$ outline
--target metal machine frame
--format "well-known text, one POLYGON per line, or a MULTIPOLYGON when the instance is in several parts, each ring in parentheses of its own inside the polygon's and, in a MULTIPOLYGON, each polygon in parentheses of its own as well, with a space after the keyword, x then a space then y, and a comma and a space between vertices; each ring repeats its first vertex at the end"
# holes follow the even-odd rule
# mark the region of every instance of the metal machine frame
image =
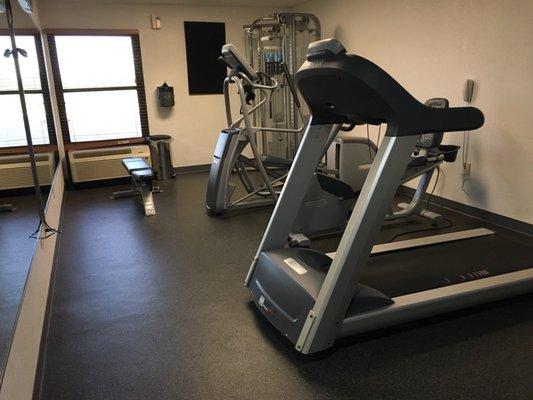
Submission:
MULTIPOLYGON (((283 121, 272 120, 271 110, 264 110, 257 113, 253 116, 254 124, 264 126, 277 126, 281 124, 288 129, 299 130, 291 135, 280 135, 273 131, 262 131, 257 139, 261 154, 290 158, 294 158, 303 131, 298 129, 304 127, 305 119, 298 114, 297 105, 288 85, 279 77, 283 72, 279 65, 282 61, 286 66, 291 77, 305 60, 305 55, 308 45, 312 42, 320 39, 321 31, 319 18, 313 14, 301 13, 278 12, 266 17, 259 18, 248 25, 244 25, 246 57, 255 70, 279 78, 282 87, 269 100, 274 106, 283 110, 283 121), (280 142, 285 145, 283 149, 272 149, 268 144, 272 142, 280 142), (268 61, 269 52, 272 47, 278 49, 274 54, 276 61, 268 61)), ((260 94, 257 101, 261 101, 265 98, 260 94)))
POLYGON ((156 214, 155 204, 153 198, 153 193, 160 193, 161 191, 159 187, 155 186, 150 187, 150 186, 143 182, 137 182, 133 177, 131 180, 131 188, 119 191, 114 191, 110 198, 118 198, 135 197, 140 195, 143 208, 146 216, 152 216, 156 214))
POLYGON ((400 184, 406 183, 420 176, 420 180, 415 191, 414 195, 409 203, 400 202, 396 206, 401 209, 398 211, 389 210, 385 218, 387 221, 391 221, 401 219, 414 215, 418 215, 436 223, 442 216, 437 213, 424 208, 423 198, 427 191, 430 182, 435 171, 443 161, 442 157, 439 159, 435 158, 428 165, 421 168, 409 168, 405 177, 401 180, 400 184))

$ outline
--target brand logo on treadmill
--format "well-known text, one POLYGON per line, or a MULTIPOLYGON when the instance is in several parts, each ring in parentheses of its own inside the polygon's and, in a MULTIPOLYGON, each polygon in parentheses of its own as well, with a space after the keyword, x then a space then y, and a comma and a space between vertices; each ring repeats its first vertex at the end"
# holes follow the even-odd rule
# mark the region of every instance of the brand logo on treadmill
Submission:
POLYGON ((457 275, 455 278, 444 277, 444 280, 449 284, 454 284, 484 278, 490 276, 491 274, 488 270, 484 269, 480 270, 478 270, 465 273, 457 275))
POLYGON ((481 270, 480 270, 464 273, 466 274, 461 274, 460 273, 459 278, 465 281, 477 279, 486 277, 490 275, 489 271, 485 269, 481 270))

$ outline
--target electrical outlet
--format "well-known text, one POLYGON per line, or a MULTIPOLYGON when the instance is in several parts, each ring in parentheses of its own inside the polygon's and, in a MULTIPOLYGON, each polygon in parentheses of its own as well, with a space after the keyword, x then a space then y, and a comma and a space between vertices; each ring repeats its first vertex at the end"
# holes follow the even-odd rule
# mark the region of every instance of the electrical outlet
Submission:
POLYGON ((465 177, 469 177, 471 173, 471 163, 466 163, 465 165, 464 163, 462 175, 465 177))

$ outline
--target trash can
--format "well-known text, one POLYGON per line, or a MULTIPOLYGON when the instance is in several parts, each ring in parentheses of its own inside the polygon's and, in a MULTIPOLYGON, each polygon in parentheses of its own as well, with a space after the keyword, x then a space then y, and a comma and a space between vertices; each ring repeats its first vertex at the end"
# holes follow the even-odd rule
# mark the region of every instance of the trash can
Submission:
POLYGON ((156 176, 158 180, 168 180, 175 177, 170 151, 170 144, 171 136, 167 135, 160 134, 156 135, 150 135, 148 139, 152 149, 152 163, 156 170, 156 176))

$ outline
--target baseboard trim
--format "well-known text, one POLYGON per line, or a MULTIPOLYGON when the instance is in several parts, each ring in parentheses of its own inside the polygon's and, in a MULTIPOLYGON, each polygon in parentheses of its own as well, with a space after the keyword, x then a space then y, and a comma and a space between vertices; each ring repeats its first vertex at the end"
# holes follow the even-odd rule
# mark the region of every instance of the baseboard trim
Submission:
POLYGON ((66 182, 66 189, 67 191, 88 189, 92 188, 107 187, 131 184, 131 177, 121 177, 119 178, 114 178, 101 180, 81 182, 74 182, 70 180, 66 182))
MULTIPOLYGON (((45 366, 47 346, 47 341, 49 334, 49 330, 51 323, 52 309, 55 286, 56 278, 56 270, 58 262, 61 242, 61 235, 58 235, 57 240, 49 285, 48 294, 44 316, 43 326, 37 362, 32 399, 35 400, 40 400, 44 381, 45 366)), ((62 204, 60 218, 58 226, 58 229, 61 233, 63 225, 63 211, 65 202, 63 200, 62 204)))
POLYGON ((174 170, 177 174, 181 174, 195 172, 207 172, 210 170, 211 164, 202 164, 200 165, 185 166, 179 167, 175 167, 174 170))
MULTIPOLYGON (((16 197, 18 196, 31 195, 35 194, 35 188, 33 186, 29 187, 17 188, 0 190, 0 194, 2 198, 16 197)), ((42 184, 41 189, 43 192, 48 191, 51 189, 51 185, 43 185, 42 184)), ((43 195, 44 197, 44 192, 43 195)))
MULTIPOLYGON (((110 186, 123 185, 131 183, 131 177, 119 177, 121 178, 116 178, 97 180, 93 181, 79 182, 74 182, 70 179, 66 181, 66 191, 103 187, 110 186)), ((177 174, 181 174, 197 172, 209 172, 211 164, 200 164, 202 165, 197 165, 177 167, 174 168, 174 172, 177 174)))
MULTIPOLYGON (((465 204, 435 195, 431 196, 431 203, 441 207, 449 209, 496 225, 522 233, 533 237, 533 225, 523 221, 518 220, 465 204)), ((412 197, 415 193, 415 189, 403 185, 399 188, 398 193, 412 197)))

